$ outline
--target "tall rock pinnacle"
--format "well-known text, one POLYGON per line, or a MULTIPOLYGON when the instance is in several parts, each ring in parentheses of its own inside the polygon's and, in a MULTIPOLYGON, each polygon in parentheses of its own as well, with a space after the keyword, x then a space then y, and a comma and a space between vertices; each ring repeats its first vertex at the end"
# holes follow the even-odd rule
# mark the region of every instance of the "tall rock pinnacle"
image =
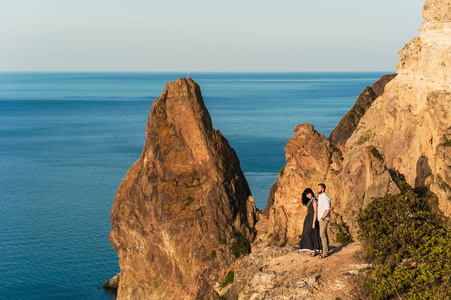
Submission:
POLYGON ((128 172, 118 190, 111 213, 112 230, 109 239, 118 254, 121 273, 117 299, 198 299, 204 297, 214 282, 223 280, 229 265, 236 259, 230 248, 231 243, 243 236, 249 240, 254 238, 255 206, 237 156, 219 130, 214 130, 199 87, 191 78, 182 78, 175 82, 168 83, 160 98, 155 100, 149 116, 146 131, 147 136, 142 155, 128 172))

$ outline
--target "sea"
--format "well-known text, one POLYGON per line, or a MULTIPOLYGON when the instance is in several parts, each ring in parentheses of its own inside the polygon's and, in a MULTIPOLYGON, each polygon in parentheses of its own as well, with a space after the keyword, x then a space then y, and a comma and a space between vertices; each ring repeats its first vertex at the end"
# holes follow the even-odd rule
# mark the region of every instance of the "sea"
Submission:
MULTIPOLYGON (((0 299, 115 299, 114 295, 100 288, 104 282, 119 272, 118 257, 107 239, 111 227, 110 214, 116 192, 127 171, 140 156, 145 140, 145 127, 153 101, 161 95, 166 83, 189 75, 186 73, 0 73, 0 299)), ((389 72, 313 73, 193 73, 189 74, 200 86, 215 128, 220 129, 238 155, 258 209, 265 209, 269 192, 285 162, 284 148, 296 125, 308 122, 327 137, 346 111, 350 109, 361 91, 389 72)))

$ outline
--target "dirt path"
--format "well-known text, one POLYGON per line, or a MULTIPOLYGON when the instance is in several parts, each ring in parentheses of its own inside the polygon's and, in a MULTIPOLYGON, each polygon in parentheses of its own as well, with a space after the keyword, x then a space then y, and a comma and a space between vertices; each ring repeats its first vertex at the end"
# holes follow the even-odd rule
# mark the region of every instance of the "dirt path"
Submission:
POLYGON ((318 257, 313 258, 309 257, 307 253, 302 253, 296 261, 303 265, 305 274, 310 274, 317 278, 317 288, 312 291, 312 299, 354 299, 353 292, 354 286, 352 276, 357 274, 359 269, 366 267, 367 265, 357 258, 357 254, 361 249, 360 245, 354 243, 344 247, 337 247, 331 252, 330 256, 325 259, 321 259, 318 257))
POLYGON ((318 256, 311 258, 307 252, 299 252, 296 247, 279 247, 269 248, 254 252, 238 261, 234 267, 235 280, 234 284, 222 289, 218 288, 217 292, 224 299, 254 300, 269 299, 357 299, 353 291, 354 287, 352 277, 362 268, 367 266, 355 256, 361 248, 359 244, 354 243, 347 246, 334 248, 328 258, 322 259, 318 256))

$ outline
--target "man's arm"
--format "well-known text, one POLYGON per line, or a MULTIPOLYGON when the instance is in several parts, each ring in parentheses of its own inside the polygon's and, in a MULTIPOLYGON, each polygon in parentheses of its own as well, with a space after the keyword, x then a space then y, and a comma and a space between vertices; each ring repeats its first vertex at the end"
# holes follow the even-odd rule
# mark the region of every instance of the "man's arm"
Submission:
POLYGON ((329 197, 326 194, 326 199, 323 199, 328 202, 325 202, 326 204, 327 205, 325 210, 322 216, 321 217, 322 220, 324 220, 329 214, 331 206, 331 202, 329 197))
POLYGON ((320 218, 323 220, 328 216, 330 209, 326 209, 324 212, 323 216, 320 218))

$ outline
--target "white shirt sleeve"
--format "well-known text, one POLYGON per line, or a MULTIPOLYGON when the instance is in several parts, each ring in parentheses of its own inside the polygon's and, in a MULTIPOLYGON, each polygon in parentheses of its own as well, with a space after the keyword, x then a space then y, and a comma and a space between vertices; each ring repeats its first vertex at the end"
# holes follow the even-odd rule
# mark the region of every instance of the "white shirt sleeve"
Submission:
POLYGON ((328 200, 326 201, 325 202, 325 210, 330 210, 331 208, 331 199, 327 196, 329 195, 325 194, 325 200, 328 200))

